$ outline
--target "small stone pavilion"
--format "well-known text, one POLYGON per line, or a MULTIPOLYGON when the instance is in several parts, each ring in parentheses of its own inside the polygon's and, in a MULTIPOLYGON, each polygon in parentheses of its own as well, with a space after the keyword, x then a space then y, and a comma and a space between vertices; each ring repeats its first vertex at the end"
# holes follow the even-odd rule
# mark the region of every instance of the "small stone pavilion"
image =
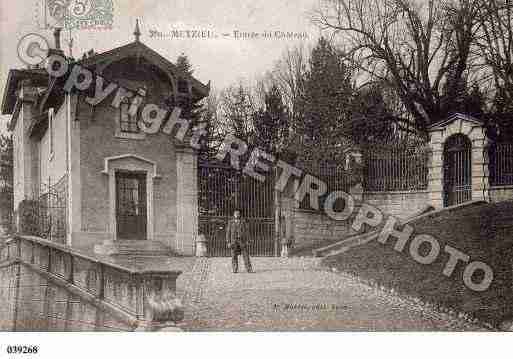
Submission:
POLYGON ((429 182, 428 186, 429 202, 436 208, 446 207, 469 201, 484 200, 490 200, 488 145, 489 141, 486 135, 484 123, 477 119, 467 115, 456 113, 445 120, 434 124, 429 128, 431 156, 431 162, 429 168, 429 182))

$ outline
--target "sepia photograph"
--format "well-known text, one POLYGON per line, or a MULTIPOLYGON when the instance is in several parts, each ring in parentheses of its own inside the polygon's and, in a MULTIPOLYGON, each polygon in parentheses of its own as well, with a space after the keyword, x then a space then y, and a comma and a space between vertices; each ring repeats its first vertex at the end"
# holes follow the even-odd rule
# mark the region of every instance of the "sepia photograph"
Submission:
MULTIPOLYGON (((265 335, 251 347, 265 347, 267 333, 306 334, 349 333, 369 342, 383 334, 423 332, 427 335, 468 332, 482 336, 513 330, 513 3, 509 0, 202 0, 31 0, 20 2, 0 0, 0 328, 0 357, 43 356, 44 337, 19 337, 16 333, 61 333, 60 339, 105 331, 138 345, 147 331, 164 343, 182 340, 189 333, 223 334, 226 349, 243 333, 265 335)), ((350 341, 351 336, 339 336, 332 341, 350 341)))

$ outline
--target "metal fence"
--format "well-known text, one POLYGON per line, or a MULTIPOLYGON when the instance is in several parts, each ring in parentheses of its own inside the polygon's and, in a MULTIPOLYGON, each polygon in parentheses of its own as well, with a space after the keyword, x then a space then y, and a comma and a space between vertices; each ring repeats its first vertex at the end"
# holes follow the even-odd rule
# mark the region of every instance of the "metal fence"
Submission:
POLYGON ((513 143, 499 143, 491 144, 489 151, 489 160, 490 158, 489 167, 490 183, 492 186, 513 185, 513 143))
POLYGON ((63 176, 57 183, 53 184, 50 181, 46 184, 44 189, 37 202, 38 206, 37 230, 40 237, 59 243, 66 243, 67 223, 67 177, 63 176))
POLYGON ((406 191, 423 190, 427 189, 428 181, 428 168, 429 152, 426 146, 420 147, 385 147, 366 149, 364 156, 364 187, 366 191, 376 192, 391 191, 406 191))
MULTIPOLYGON (((351 187, 361 182, 361 175, 359 175, 357 171, 347 171, 342 164, 331 164, 322 163, 320 164, 310 164, 302 166, 303 171, 322 181, 327 185, 327 190, 325 195, 319 198, 319 211, 322 211, 324 207, 324 202, 329 194, 335 191, 342 191, 349 193, 351 187)), ((316 210, 318 209, 311 208, 309 196, 305 196, 300 203, 300 209, 305 210, 316 210)), ((334 211, 343 210, 345 205, 342 201, 337 201, 334 205, 334 211)))

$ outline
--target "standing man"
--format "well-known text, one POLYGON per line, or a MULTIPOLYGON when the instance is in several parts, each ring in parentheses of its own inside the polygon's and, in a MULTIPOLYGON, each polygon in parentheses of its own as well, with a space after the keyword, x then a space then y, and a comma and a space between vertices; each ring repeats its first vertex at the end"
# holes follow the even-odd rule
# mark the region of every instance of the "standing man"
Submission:
POLYGON ((240 210, 235 210, 233 218, 229 220, 226 232, 226 238, 228 247, 231 251, 232 257, 232 265, 233 273, 238 273, 238 256, 242 254, 246 271, 249 273, 253 273, 250 259, 248 251, 248 232, 246 220, 240 218, 240 210))

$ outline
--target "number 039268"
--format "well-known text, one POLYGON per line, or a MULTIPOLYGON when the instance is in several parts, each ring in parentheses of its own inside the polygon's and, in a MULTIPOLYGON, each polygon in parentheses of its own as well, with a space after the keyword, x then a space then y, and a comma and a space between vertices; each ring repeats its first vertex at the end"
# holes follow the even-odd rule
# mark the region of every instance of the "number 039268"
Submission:
POLYGON ((39 347, 36 345, 8 345, 6 349, 7 354, 37 354, 39 351, 39 347))

